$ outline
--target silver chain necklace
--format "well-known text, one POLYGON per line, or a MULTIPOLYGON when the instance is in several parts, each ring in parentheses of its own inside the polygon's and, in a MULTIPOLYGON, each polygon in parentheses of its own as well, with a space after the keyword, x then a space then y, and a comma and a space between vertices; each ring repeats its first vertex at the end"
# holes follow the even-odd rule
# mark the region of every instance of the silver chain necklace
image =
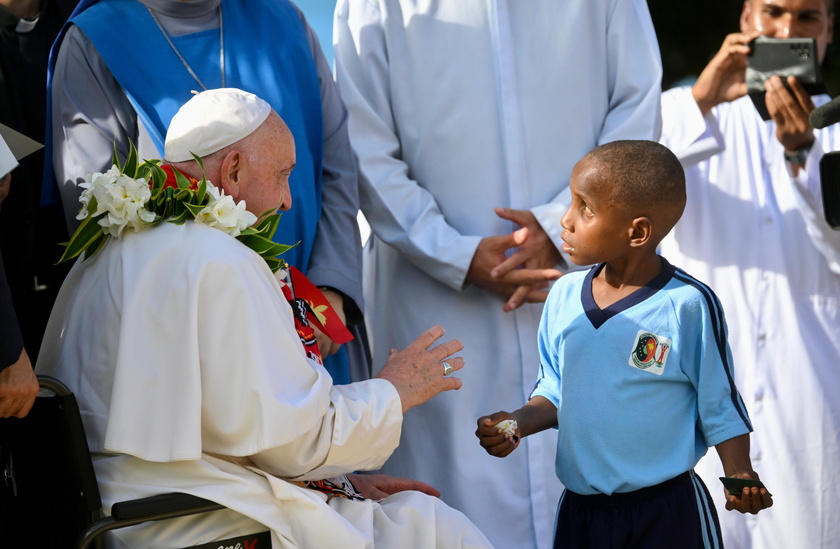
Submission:
MULTIPOLYGON (((205 92, 207 88, 197 75, 177 48, 168 33, 164 28, 151 8, 146 5, 148 11, 171 48, 177 56, 187 71, 205 92)), ((220 63, 221 83, 221 87, 225 89, 225 57, 224 36, 223 27, 224 27, 223 18, 222 7, 220 3, 218 7, 219 15, 220 63)))

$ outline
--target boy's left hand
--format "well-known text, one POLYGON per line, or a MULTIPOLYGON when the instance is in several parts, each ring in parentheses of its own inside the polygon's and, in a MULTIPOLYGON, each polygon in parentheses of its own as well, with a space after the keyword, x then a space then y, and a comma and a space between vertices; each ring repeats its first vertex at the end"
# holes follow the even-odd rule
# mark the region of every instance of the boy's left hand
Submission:
MULTIPOLYGON (((773 504, 772 495, 768 492, 766 488, 748 487, 743 489, 740 497, 730 494, 725 488, 726 501, 725 508, 728 510, 736 510, 743 513, 757 514, 760 510, 771 507, 773 504)), ((754 472, 749 473, 745 472, 736 474, 731 476, 738 478, 760 480, 758 474, 754 472)))

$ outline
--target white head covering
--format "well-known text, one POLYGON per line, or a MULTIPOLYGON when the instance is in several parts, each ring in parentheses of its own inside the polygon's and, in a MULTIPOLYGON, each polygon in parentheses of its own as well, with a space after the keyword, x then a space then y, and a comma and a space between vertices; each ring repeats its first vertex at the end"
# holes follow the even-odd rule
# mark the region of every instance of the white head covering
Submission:
POLYGON ((271 108, 267 102, 250 93, 234 88, 221 88, 200 92, 182 106, 172 119, 166 136, 164 156, 167 162, 180 162, 193 159, 192 152, 201 158, 239 141, 254 132, 269 116, 271 108))

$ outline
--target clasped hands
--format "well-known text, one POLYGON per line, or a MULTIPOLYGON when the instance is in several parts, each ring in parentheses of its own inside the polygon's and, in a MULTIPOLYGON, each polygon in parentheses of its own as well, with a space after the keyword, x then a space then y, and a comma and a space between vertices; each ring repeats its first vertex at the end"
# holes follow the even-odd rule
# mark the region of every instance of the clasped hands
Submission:
POLYGON ((467 279, 470 283, 507 298, 502 310, 508 312, 514 310, 526 302, 544 302, 547 296, 549 283, 561 276, 562 272, 554 268, 561 260, 561 255, 548 235, 542 228, 531 211, 506 208, 496 208, 495 213, 500 217, 518 224, 521 228, 509 234, 483 238, 478 245, 467 274, 467 279), (510 248, 515 251, 507 258, 506 253, 510 248))

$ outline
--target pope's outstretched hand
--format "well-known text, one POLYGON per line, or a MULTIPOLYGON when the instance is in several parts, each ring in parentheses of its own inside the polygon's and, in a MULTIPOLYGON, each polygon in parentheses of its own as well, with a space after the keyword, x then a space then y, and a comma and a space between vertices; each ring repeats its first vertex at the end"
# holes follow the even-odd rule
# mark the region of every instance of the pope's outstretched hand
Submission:
POLYGON ((453 372, 459 370, 465 365, 462 357, 450 357, 464 348, 459 340, 447 341, 432 347, 434 343, 444 335, 444 329, 436 325, 426 331, 413 342, 401 351, 392 350, 387 361, 376 377, 390 381, 395 387, 401 398, 403 413, 412 408, 427 401, 440 392, 459 389, 462 385, 461 379, 444 376, 447 362, 453 372))

